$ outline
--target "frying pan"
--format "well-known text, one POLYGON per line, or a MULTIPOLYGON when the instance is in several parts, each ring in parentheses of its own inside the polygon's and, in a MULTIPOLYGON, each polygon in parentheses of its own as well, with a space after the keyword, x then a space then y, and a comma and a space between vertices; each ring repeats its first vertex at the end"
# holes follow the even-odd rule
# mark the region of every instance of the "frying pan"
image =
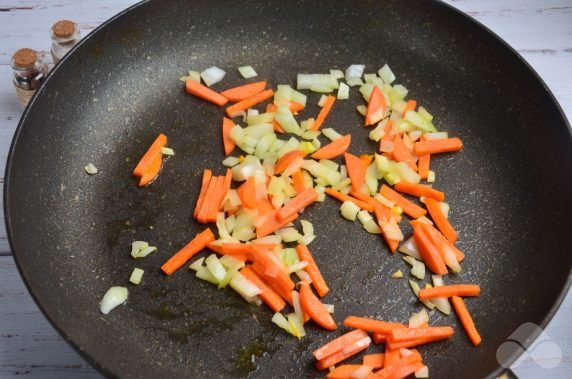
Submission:
MULTIPOLYGON (((467 254, 462 275, 448 275, 446 283, 480 283, 484 293, 467 301, 484 341, 479 348, 472 347, 453 316, 432 315, 433 325, 455 325, 455 337, 420 349, 434 377, 490 377, 502 372, 495 351, 525 321, 544 327, 555 312, 570 284, 572 234, 569 229, 572 206, 572 141, 568 123, 547 87, 515 52, 484 27, 440 2, 428 1, 178 1, 142 2, 113 19, 87 38, 54 69, 25 112, 14 137, 6 173, 5 214, 9 237, 21 274, 38 305, 61 334, 96 367, 109 377, 315 377, 311 351, 346 329, 330 333, 308 324, 308 336, 300 342, 271 325, 269 309, 248 305, 231 290, 218 290, 182 269, 171 277, 164 277, 158 267, 202 229, 191 217, 204 167, 223 173, 220 125, 223 109, 186 95, 178 77, 190 68, 200 70, 215 65, 229 71, 217 90, 243 83, 235 68, 250 63, 270 84, 293 83, 297 72, 315 73, 362 63, 370 73, 388 62, 413 97, 432 112, 439 128, 462 138, 466 146, 461 153, 435 157, 431 163, 438 176, 436 186, 445 191, 452 207, 451 220, 461 234, 458 246, 467 254), (177 155, 166 163, 158 180, 145 189, 138 188, 130 171, 159 132, 165 132, 177 155), (110 285, 125 285, 134 266, 146 270, 141 286, 129 286, 129 302, 104 317, 97 304, 110 285), (128 254, 132 240, 146 240, 159 247, 158 252, 136 263, 128 254), (89 177, 82 168, 91 161, 101 172, 89 177)), ((340 218, 337 203, 329 198, 322 205, 309 207, 303 217, 314 223, 318 238, 310 245, 332 290, 324 302, 335 304, 337 321, 351 314, 403 322, 420 307, 408 288, 407 280, 390 280, 390 273, 405 267, 400 257, 391 255, 379 238, 340 218)), ((333 110, 326 123, 342 133, 353 133, 352 152, 359 154, 373 151, 375 147, 367 138, 360 116, 351 110, 362 101, 354 89, 350 99, 333 110)), ((314 116, 319 108, 310 104, 304 114, 314 116)), ((315 105, 320 95, 310 94, 308 103, 315 105)), ((527 347, 536 335, 532 332, 522 344, 527 347)))

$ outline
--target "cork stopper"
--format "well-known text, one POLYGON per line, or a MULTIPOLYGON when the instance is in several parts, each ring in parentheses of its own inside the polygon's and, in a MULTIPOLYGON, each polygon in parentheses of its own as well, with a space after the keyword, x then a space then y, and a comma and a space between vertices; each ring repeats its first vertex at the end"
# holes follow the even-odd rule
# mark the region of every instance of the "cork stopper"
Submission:
POLYGON ((69 20, 60 20, 53 25, 52 28, 53 35, 58 38, 67 38, 71 37, 74 33, 76 29, 76 26, 74 22, 69 20))
POLYGON ((15 52, 12 58, 12 63, 14 67, 22 69, 29 69, 35 66, 38 59, 37 53, 33 50, 28 48, 22 48, 15 52))

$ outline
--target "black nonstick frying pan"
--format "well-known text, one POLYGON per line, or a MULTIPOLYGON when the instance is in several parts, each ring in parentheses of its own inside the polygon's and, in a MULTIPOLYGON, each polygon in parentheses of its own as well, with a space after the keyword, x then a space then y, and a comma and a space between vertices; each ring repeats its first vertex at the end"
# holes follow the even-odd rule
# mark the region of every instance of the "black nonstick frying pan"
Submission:
MULTIPOLYGON (((456 332, 452 339, 420 348, 433 377, 491 377, 503 371, 496 357, 497 349, 516 328, 529 321, 544 328, 556 310, 570 285, 572 234, 569 229, 572 208, 572 141, 569 126, 551 93, 528 65, 510 48, 480 24, 436 1, 145 1, 114 18, 84 41, 56 67, 24 113, 15 135, 6 172, 5 211, 9 237, 21 273, 37 303, 58 331, 96 367, 109 377, 136 378, 229 377, 316 377, 311 351, 346 330, 330 333, 308 324, 308 336, 299 342, 272 325, 268 308, 249 305, 230 290, 219 290, 183 269, 167 278, 158 267, 202 229, 191 217, 204 167, 223 173, 220 122, 224 110, 185 94, 179 76, 191 68, 200 70, 215 65, 229 72, 217 90, 243 83, 235 68, 250 63, 270 84, 295 83, 296 72, 317 73, 363 63, 369 73, 388 63, 416 100, 432 112, 439 128, 461 137, 466 145, 462 152, 433 158, 431 163, 438 176, 436 186, 445 191, 452 207, 451 220, 460 233, 459 247, 466 253, 463 274, 447 276, 446 283, 480 283, 482 296, 466 300, 484 340, 481 347, 472 347, 454 316, 432 315, 434 325, 454 325, 456 332), (160 131, 166 134, 177 155, 167 162, 157 182, 142 190, 131 176, 134 165, 160 131), (129 302, 104 317, 97 304, 110 285, 125 285, 135 266, 146 269, 142 285, 130 287, 129 302), (130 243, 137 238, 157 245, 160 251, 136 263, 130 256, 130 243), (82 168, 91 161, 101 172, 89 177, 82 168)), ((335 305, 335 317, 339 322, 351 314, 403 322, 419 307, 405 281, 390 279, 391 272, 406 267, 399 256, 390 254, 381 240, 339 217, 338 203, 328 198, 322 205, 309 207, 303 216, 314 223, 318 237, 310 246, 332 290, 325 301, 335 305)), ((363 101, 354 89, 350 100, 329 116, 326 124, 353 136, 351 151, 358 154, 374 151, 358 114, 350 110, 363 101)), ((313 104, 304 111, 310 116, 319 112, 313 104)), ((320 96, 312 93, 308 103, 315 104, 320 96)))

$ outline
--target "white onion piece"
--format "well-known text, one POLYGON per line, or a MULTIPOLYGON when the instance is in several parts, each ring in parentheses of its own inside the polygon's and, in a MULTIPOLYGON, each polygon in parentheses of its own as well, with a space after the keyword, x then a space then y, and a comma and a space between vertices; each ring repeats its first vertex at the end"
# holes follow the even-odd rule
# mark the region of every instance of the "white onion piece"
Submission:
POLYGON ((319 100, 317 104, 319 107, 323 107, 325 105, 325 101, 326 102, 328 97, 326 95, 322 95, 319 100))
POLYGON ((388 121, 387 120, 389 119, 385 119, 381 121, 380 121, 376 127, 372 130, 370 131, 369 135, 369 139, 378 142, 384 137, 385 133, 384 129, 388 121))
POLYGON ((277 312, 273 316, 271 320, 272 322, 292 335, 292 331, 290 329, 290 325, 287 319, 281 313, 277 312))
POLYGON ((429 170, 428 173, 427 182, 430 183, 436 182, 435 181, 436 179, 436 175, 434 171, 433 170, 429 170))
POLYGON ((133 241, 132 243, 131 256, 134 258, 138 258, 138 256, 139 252, 140 252, 148 247, 149 245, 147 242, 143 241, 133 241))
POLYGON ((453 272, 457 273, 461 272, 461 267, 459 263, 453 250, 449 244, 445 243, 443 243, 441 247, 442 249, 443 256, 445 263, 453 272))
POLYGON ((300 271, 304 269, 308 266, 308 262, 304 261, 300 261, 300 262, 295 263, 287 267, 285 271, 289 274, 291 274, 295 272, 300 271))
POLYGON ((356 218, 360 210, 360 208, 352 202, 350 201, 344 201, 342 205, 340 206, 340 210, 343 217, 351 221, 355 221, 356 218))
POLYGON ((209 282, 213 284, 218 285, 218 281, 210 272, 205 266, 198 266, 196 270, 196 277, 202 280, 209 282))
POLYGON ((98 169, 91 163, 90 163, 84 167, 84 171, 85 170, 87 174, 92 175, 94 175, 98 173, 98 169))
POLYGON ((304 270, 297 270, 299 271, 295 271, 295 273, 301 281, 302 279, 310 284, 312 283, 312 280, 309 274, 304 270))
POLYGON ((372 372, 373 368, 369 366, 363 365, 361 367, 356 370, 351 374, 350 378, 355 379, 364 379, 372 372))
POLYGON ((226 73, 225 71, 215 66, 213 66, 201 72, 201 77, 202 79, 208 87, 221 81, 224 77, 226 73))
POLYGON ((279 245, 282 241, 281 237, 278 235, 269 235, 264 237, 256 239, 257 240, 252 241, 253 243, 264 244, 272 244, 279 245))
POLYGON ((362 86, 364 83, 361 78, 352 78, 346 81, 349 87, 362 86))
POLYGON ((428 366, 423 366, 415 372, 415 378, 429 378, 429 371, 428 366))
POLYGON ((139 268, 134 268, 131 275, 130 274, 129 282, 130 282, 137 285, 140 284, 142 277, 145 271, 139 268))
POLYGON ((331 128, 326 128, 322 129, 322 134, 332 141, 334 141, 344 136, 342 136, 342 135, 333 129, 331 128))
POLYGON ((100 303, 100 310, 103 314, 107 314, 113 310, 113 309, 122 304, 125 303, 128 297, 128 290, 126 287, 114 286, 109 289, 105 294, 102 299, 100 303))
POLYGON ((339 84, 339 88, 337 94, 337 99, 340 100, 345 100, 349 99, 349 91, 350 87, 346 84, 342 82, 342 83, 339 84))
POLYGON ((229 156, 223 160, 222 163, 225 167, 232 167, 240 163, 240 162, 239 158, 231 156, 229 156))
POLYGON ((342 70, 332 69, 330 71, 330 75, 334 77, 336 79, 343 79, 344 77, 344 72, 342 70))
POLYGON ((331 314, 333 314, 335 309, 334 305, 332 304, 323 304, 327 311, 331 314))
POLYGON ((303 318, 299 318, 296 314, 297 313, 292 313, 288 314, 288 321, 290 326, 291 332, 295 337, 300 338, 304 337, 306 334, 303 324, 303 318))
POLYGON ((360 78, 363 76, 364 68, 365 70, 365 65, 359 64, 351 64, 345 71, 345 80, 347 81, 353 78, 360 78))
POLYGON ((300 296, 298 292, 294 290, 293 292, 292 290, 292 303, 295 313, 299 320, 304 320, 304 316, 300 302, 300 296))
POLYGON ((410 317, 409 322, 409 328, 417 328, 422 326, 429 322, 429 316, 425 308, 423 308, 417 313, 415 313, 410 317))
POLYGON ((151 246, 149 246, 141 250, 135 254, 134 258, 143 258, 156 251, 157 251, 157 247, 151 246))
POLYGON ((237 266, 240 268, 245 266, 245 263, 235 258, 231 255, 225 255, 219 258, 220 263, 226 268, 229 269, 237 266))
POLYGON ((296 229, 292 227, 288 227, 276 231, 275 233, 281 237, 282 241, 287 243, 296 241, 302 237, 296 229))
MULTIPOLYGON (((447 298, 441 297, 437 298, 435 298, 431 299, 431 301, 435 306, 438 310, 447 315, 451 313, 451 306, 447 298)), ((433 275, 432 278, 434 287, 443 286, 443 282, 442 277, 437 275, 433 275)))
POLYGON ((201 73, 197 71, 191 70, 189 71, 188 72, 188 77, 192 80, 196 82, 200 83, 201 79, 201 73))
POLYGON ((418 130, 413 130, 409 132, 409 138, 410 138, 412 142, 416 142, 421 136, 423 134, 422 131, 418 130))
POLYGON ((175 154, 173 149, 172 148, 164 147, 161 150, 161 154, 167 156, 174 156, 175 154))
POLYGON ((393 216, 389 221, 384 220, 380 220, 379 225, 384 235, 387 239, 401 241, 405 238, 404 237, 400 228, 393 216))
POLYGON ((396 78, 395 76, 387 64, 385 64, 378 72, 378 74, 385 83, 391 84, 396 78))
POLYGON ((246 79, 254 77, 258 76, 257 75, 256 71, 252 68, 254 67, 247 65, 249 66, 244 66, 238 67, 238 70, 241 75, 246 79))
POLYGON ((236 273, 230 282, 230 285, 233 289, 247 300, 263 292, 254 284, 248 280, 240 273, 236 273))
POLYGON ((256 171, 260 170, 264 171, 261 164, 259 160, 248 162, 244 161, 243 163, 237 165, 232 168, 233 176, 233 181, 243 181, 254 175, 256 171))
POLYGON ((398 251, 414 258, 418 260, 422 260, 418 249, 416 245, 413 237, 411 237, 403 243, 399 248, 398 251))
POLYGON ((188 268, 194 271, 198 271, 202 266, 203 268, 203 263, 205 258, 204 257, 200 257, 202 258, 198 259, 192 263, 188 268))
POLYGON ((212 254, 206 258, 205 261, 206 266, 209 271, 219 282, 223 280, 224 279, 226 275, 226 271, 222 264, 220 262, 215 254, 212 254))
POLYGON ((432 140, 436 140, 447 139, 448 137, 448 133, 446 132, 433 132, 431 133, 425 133, 423 136, 425 139, 430 141, 432 140))

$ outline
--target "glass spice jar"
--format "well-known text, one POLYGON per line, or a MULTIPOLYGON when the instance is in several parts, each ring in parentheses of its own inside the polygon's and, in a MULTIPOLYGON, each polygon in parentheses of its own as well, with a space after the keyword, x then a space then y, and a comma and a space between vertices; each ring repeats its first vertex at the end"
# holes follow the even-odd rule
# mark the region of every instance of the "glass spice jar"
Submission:
POLYGON ((80 30, 77 24, 69 20, 60 20, 53 25, 51 29, 51 35, 52 41, 51 52, 54 64, 58 63, 65 54, 79 42, 80 38, 80 30))
POLYGON ((11 64, 13 71, 13 82, 19 99, 22 106, 26 106, 35 92, 40 86, 46 77, 48 70, 47 65, 42 63, 41 60, 36 51, 26 48, 17 50, 12 57, 11 64))

